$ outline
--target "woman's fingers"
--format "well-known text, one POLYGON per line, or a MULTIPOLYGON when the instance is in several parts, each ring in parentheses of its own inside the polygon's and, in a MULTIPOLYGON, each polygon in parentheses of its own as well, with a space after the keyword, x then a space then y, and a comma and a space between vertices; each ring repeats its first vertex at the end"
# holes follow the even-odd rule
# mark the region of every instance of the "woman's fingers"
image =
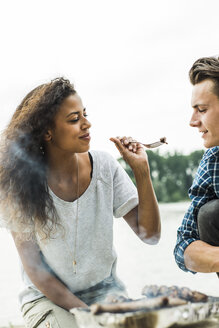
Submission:
POLYGON ((133 151, 133 147, 132 143, 131 143, 133 139, 130 137, 122 136, 124 137, 118 137, 123 146, 131 151, 133 151))
POLYGON ((123 146, 121 141, 120 141, 119 137, 113 138, 113 137, 109 139, 113 142, 114 142, 115 145, 119 151, 122 156, 124 150, 124 146, 123 146))
POLYGON ((115 145, 119 151, 124 160, 129 164, 132 169, 138 168, 143 162, 143 165, 148 165, 147 156, 146 152, 144 150, 143 146, 138 142, 137 142, 130 137, 119 137, 115 138, 113 137, 109 139, 115 144, 115 145))
POLYGON ((139 143, 135 141, 132 137, 128 136, 130 137, 122 136, 124 137, 118 136, 115 138, 110 138, 110 140, 114 142, 116 145, 120 152, 125 150, 123 149, 125 148, 129 150, 135 153, 137 151, 139 143), (117 143, 116 141, 117 139, 117 143))

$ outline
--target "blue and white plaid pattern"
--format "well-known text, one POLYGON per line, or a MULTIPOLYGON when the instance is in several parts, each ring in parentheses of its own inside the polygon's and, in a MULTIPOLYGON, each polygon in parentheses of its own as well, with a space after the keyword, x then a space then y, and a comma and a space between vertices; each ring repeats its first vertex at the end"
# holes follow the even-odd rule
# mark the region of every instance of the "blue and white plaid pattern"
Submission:
POLYGON ((216 198, 219 198, 219 146, 208 149, 205 153, 198 168, 195 178, 191 187, 189 190, 189 196, 192 201, 190 206, 184 217, 181 225, 177 231, 177 242, 174 250, 174 254, 176 262, 181 269, 185 271, 190 271, 185 267, 184 260, 184 252, 187 246, 196 240, 200 239, 198 230, 197 225, 197 215, 200 208, 202 206, 209 201, 216 198))

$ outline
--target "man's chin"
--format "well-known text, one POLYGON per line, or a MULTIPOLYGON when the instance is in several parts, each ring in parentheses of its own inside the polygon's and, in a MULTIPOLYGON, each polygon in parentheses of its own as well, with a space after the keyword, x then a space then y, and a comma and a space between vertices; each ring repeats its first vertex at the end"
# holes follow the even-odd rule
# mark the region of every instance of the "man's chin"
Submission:
POLYGON ((205 149, 206 148, 210 148, 214 147, 219 146, 219 140, 214 142, 212 141, 213 142, 205 141, 204 144, 205 149))

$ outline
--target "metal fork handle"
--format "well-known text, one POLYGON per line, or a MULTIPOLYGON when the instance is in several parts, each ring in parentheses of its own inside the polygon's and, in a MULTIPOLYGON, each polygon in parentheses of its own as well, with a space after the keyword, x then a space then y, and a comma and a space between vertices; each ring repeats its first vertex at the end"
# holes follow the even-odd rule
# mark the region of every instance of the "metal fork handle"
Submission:
MULTIPOLYGON (((159 139, 161 140, 153 143, 147 144, 146 144, 139 142, 141 144, 145 147, 148 148, 156 148, 164 144, 168 144, 166 141, 166 137, 164 137, 159 139)), ((135 143, 138 141, 131 141, 131 143, 135 143)))

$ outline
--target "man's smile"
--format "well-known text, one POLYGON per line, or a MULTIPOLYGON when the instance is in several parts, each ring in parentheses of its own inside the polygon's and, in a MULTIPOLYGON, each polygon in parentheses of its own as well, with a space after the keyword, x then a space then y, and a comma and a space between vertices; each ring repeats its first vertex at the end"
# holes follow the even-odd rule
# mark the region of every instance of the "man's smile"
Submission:
POLYGON ((198 132, 202 133, 202 138, 205 136, 208 131, 209 130, 204 130, 206 131, 200 131, 198 132))

